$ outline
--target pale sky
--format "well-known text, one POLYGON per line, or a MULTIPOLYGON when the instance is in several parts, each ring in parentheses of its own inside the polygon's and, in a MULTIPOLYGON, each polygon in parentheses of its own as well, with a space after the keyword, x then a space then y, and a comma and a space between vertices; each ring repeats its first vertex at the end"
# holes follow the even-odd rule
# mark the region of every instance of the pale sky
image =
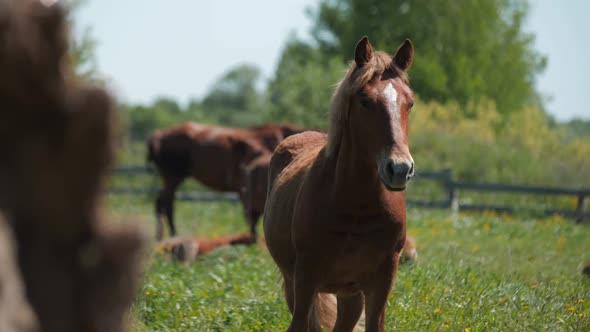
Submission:
MULTIPOLYGON (((78 26, 92 26, 92 34, 98 41, 97 55, 99 71, 112 79, 114 90, 122 100, 134 103, 148 103, 158 96, 170 96, 183 104, 192 98, 201 98, 212 84, 228 69, 243 62, 258 65, 266 78, 271 78, 288 35, 294 31, 300 36, 307 36, 311 23, 304 14, 304 8, 315 4, 317 0, 216 0, 212 1, 190 0, 89 0, 78 16, 78 26)), ((576 117, 590 118, 590 0, 532 0, 527 30, 535 32, 537 48, 548 56, 548 67, 537 82, 541 92, 552 97, 552 101, 547 104, 549 112, 561 121, 576 117)))

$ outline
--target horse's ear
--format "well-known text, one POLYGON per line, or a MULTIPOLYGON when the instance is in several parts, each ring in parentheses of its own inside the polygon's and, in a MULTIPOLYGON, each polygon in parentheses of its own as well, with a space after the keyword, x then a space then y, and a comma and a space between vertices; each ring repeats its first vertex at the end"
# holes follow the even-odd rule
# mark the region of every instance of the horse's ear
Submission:
POLYGON ((394 62, 397 67, 403 71, 406 71, 410 67, 413 62, 414 54, 414 47, 410 39, 406 39, 404 43, 398 48, 394 57, 394 62))
POLYGON ((364 36, 357 44, 355 48, 355 62, 357 67, 361 67, 367 63, 372 59, 373 55, 373 49, 369 40, 367 36, 364 36))

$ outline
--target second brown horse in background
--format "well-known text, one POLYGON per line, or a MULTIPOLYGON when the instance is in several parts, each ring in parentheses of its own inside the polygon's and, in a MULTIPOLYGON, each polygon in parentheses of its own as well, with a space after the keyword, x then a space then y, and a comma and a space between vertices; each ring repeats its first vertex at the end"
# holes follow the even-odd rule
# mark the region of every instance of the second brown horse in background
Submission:
MULTIPOLYGON (((155 205, 157 223, 156 234, 156 239, 161 240, 163 236, 163 218, 166 218, 172 236, 176 235, 176 228, 174 222, 174 201, 176 191, 185 178, 191 177, 213 190, 225 192, 236 192, 241 195, 243 183, 243 168, 258 156, 271 153, 278 144, 285 138, 293 134, 306 131, 302 128, 288 124, 266 124, 249 128, 233 128, 201 124, 193 122, 188 122, 181 124, 156 130, 149 139, 147 161, 155 166, 163 180, 163 186, 158 195, 155 205)), ((256 239, 256 232, 255 225, 248 216, 253 243, 256 239)))

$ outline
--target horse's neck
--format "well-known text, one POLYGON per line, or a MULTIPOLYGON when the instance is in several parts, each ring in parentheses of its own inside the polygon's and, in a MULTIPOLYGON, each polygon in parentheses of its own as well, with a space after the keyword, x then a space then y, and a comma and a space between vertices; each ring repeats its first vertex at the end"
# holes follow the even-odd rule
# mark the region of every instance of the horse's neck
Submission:
POLYGON ((335 173, 334 182, 334 192, 336 204, 345 209, 358 210, 369 210, 379 207, 380 197, 382 193, 382 188, 378 177, 376 165, 376 156, 370 156, 359 146, 355 143, 347 133, 343 133, 336 147, 334 155, 329 158, 330 162, 334 163, 334 169, 335 173))

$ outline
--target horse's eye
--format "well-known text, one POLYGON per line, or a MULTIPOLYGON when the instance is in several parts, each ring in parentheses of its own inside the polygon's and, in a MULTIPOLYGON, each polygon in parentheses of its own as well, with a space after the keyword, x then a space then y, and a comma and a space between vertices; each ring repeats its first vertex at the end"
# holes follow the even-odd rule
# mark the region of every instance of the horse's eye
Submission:
POLYGON ((411 103, 409 103, 408 107, 408 111, 409 111, 413 108, 414 104, 412 101, 411 103))

